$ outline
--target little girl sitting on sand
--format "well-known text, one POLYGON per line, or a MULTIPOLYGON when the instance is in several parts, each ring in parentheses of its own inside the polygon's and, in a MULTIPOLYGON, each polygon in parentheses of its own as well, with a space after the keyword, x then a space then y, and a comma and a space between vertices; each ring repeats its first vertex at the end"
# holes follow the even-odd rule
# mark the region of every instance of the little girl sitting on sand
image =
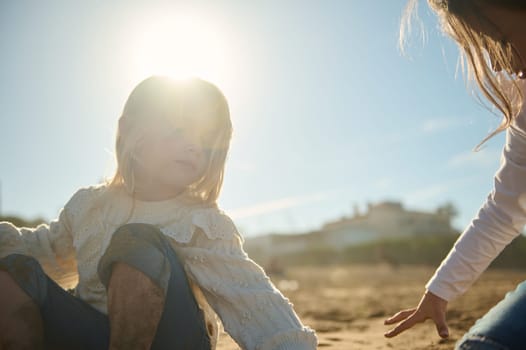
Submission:
POLYGON ((317 341, 314 331, 301 323, 288 300, 275 288, 262 269, 247 256, 242 247, 243 240, 231 219, 218 208, 216 202, 222 185, 225 163, 232 131, 227 101, 217 87, 200 79, 178 81, 156 75, 143 81, 131 92, 119 121, 116 144, 117 172, 108 183, 79 189, 64 207, 57 220, 34 229, 18 228, 7 222, 0 223, 0 349, 35 349, 214 349, 217 338, 216 312, 225 329, 243 349, 315 349, 317 341), (77 268, 79 280, 73 294, 66 292, 44 273, 42 267, 60 267, 65 274, 77 268))

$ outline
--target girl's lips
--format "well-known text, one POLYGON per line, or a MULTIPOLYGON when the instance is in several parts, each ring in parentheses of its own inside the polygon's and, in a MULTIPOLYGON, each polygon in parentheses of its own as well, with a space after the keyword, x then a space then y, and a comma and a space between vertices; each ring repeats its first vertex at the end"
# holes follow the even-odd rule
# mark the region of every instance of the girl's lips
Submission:
POLYGON ((175 163, 179 165, 180 165, 194 169, 195 169, 195 166, 193 162, 185 160, 176 160, 175 163))

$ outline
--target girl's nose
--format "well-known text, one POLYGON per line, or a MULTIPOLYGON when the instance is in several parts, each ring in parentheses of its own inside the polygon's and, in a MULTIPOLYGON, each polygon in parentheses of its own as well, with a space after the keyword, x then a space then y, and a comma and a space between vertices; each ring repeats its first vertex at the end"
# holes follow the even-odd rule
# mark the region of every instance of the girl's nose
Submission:
POLYGON ((186 140, 185 149, 187 152, 192 153, 198 154, 201 152, 201 148, 197 141, 190 139, 191 140, 186 140))

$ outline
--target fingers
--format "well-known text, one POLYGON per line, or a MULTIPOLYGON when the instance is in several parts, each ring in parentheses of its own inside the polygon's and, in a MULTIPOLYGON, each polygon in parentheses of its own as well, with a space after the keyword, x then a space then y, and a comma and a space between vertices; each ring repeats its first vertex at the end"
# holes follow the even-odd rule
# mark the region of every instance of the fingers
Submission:
POLYGON ((426 319, 420 316, 421 314, 417 312, 414 312, 406 319, 397 326, 384 334, 385 337, 390 338, 396 336, 406 330, 412 327, 416 324, 424 321, 426 319))
POLYGON ((386 325, 397 323, 405 319, 415 312, 416 309, 406 309, 408 310, 403 310, 397 313, 391 317, 385 320, 384 323, 386 325))
POLYGON ((415 324, 423 322, 427 319, 432 319, 436 326, 437 331, 440 337, 445 338, 449 336, 449 333, 446 320, 447 301, 431 292, 427 291, 422 298, 417 308, 415 309, 404 310, 385 320, 384 324, 388 325, 400 322, 396 327, 385 333, 385 337, 391 338, 414 326, 415 324))
POLYGON ((444 313, 442 313, 432 320, 435 322, 436 328, 438 333, 441 338, 446 338, 449 336, 449 332, 444 313))
POLYGON ((445 338, 449 337, 449 332, 446 320, 447 301, 432 293, 428 291, 425 295, 425 299, 430 301, 431 308, 429 314, 435 324, 437 331, 440 337, 445 338))
MULTIPOLYGON (((424 316, 422 312, 414 311, 417 309, 410 309, 401 311, 384 321, 384 324, 388 325, 397 323, 403 321, 399 325, 385 333, 384 336, 388 338, 394 337, 408 329, 413 327, 416 324, 425 321, 428 317, 424 316)), ((437 332, 441 338, 446 338, 449 336, 449 332, 448 327, 446 322, 445 313, 437 313, 436 316, 432 318, 436 326, 437 332)))

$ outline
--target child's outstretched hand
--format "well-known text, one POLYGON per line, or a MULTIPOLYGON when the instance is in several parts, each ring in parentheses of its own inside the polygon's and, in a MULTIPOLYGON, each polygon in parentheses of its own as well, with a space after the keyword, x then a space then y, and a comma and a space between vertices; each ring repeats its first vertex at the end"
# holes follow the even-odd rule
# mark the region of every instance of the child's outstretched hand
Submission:
POLYGON ((397 326, 384 334, 385 337, 391 338, 410 328, 412 328, 415 324, 423 322, 428 319, 432 319, 436 326, 439 336, 443 338, 447 338, 449 333, 446 321, 446 317, 447 301, 428 291, 423 296, 416 309, 402 310, 384 321, 385 326, 400 322, 397 326))

